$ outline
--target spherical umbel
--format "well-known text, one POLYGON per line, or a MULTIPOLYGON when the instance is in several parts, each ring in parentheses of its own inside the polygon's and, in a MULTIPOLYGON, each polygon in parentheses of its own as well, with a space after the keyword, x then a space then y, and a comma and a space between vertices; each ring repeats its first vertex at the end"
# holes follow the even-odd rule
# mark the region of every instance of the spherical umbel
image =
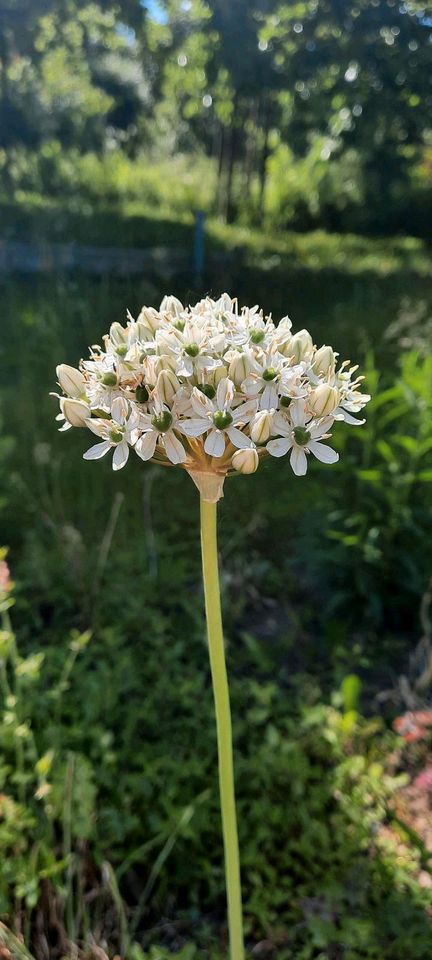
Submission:
POLYGON ((88 460, 99 459, 111 450, 114 470, 122 469, 133 449, 143 461, 180 466, 189 473, 205 499, 214 501, 223 495, 224 479, 235 472, 246 474, 255 472, 263 458, 288 456, 293 472, 299 476, 306 474, 310 453, 323 464, 336 463, 339 454, 324 441, 330 438, 333 425, 339 421, 358 426, 364 422, 356 417, 370 398, 360 390, 363 378, 357 375, 357 368, 346 361, 337 367, 337 355, 329 344, 316 347, 307 329, 293 334, 291 321, 286 315, 278 323, 255 307, 239 307, 236 299, 224 294, 217 300, 206 298, 187 308, 174 296, 165 296, 159 308, 143 307, 136 321, 128 314, 126 325, 114 321, 101 347, 92 347, 89 359, 81 361, 78 369, 63 363, 57 367, 61 428, 87 427, 98 440, 83 456, 88 460))

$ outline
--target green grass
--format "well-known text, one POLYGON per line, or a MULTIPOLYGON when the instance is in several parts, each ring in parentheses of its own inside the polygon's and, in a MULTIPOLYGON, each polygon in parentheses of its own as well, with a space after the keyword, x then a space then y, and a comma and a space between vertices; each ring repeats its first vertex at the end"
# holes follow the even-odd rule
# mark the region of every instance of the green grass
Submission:
MULTIPOLYGON (((222 873, 212 713, 200 587, 197 496, 194 486, 180 470, 162 471, 131 458, 125 471, 114 475, 108 462, 89 464, 81 459, 89 439, 79 430, 59 435, 55 421, 55 365, 62 361, 75 364, 125 310, 158 303, 166 290, 160 276, 91 279, 77 275, 7 278, 1 281, 3 339, 0 399, 0 502, 2 529, 17 587, 14 613, 22 653, 45 652, 44 670, 25 688, 22 709, 42 754, 55 742, 59 745, 52 776, 54 813, 46 824, 35 798, 33 759, 28 755, 27 811, 38 818, 38 834, 19 809, 0 828, 0 853, 10 860, 10 843, 25 851, 0 892, 7 904, 15 883, 29 919, 36 871, 61 861, 65 771, 75 765, 78 793, 72 840, 75 881, 68 881, 61 865, 50 881, 70 905, 79 903, 86 923, 105 923, 112 950, 119 952, 112 883, 93 899, 105 860, 115 870, 128 925, 138 916, 137 944, 127 960, 157 960, 150 944, 165 943, 164 957, 186 945, 183 960, 224 956, 222 873), (70 628, 94 630, 57 707, 54 692, 68 654, 70 628), (108 554, 103 545, 116 516, 108 554)), ((285 463, 267 462, 255 476, 229 481, 220 510, 220 543, 225 622, 233 695, 248 945, 273 937, 280 959, 401 960, 411 954, 426 960, 430 933, 425 917, 431 895, 417 881, 418 850, 411 846, 404 860, 378 843, 375 826, 383 821, 394 785, 381 774, 396 741, 381 722, 354 722, 325 704, 349 672, 361 675, 364 709, 375 712, 374 695, 404 670, 419 631, 418 607, 430 567, 430 505, 426 487, 414 483, 417 428, 427 421, 428 366, 413 358, 397 397, 395 422, 391 402, 368 410, 368 427, 348 437, 338 466, 331 471, 314 462, 306 481, 297 481, 285 463), (322 914, 307 911, 308 902, 322 906, 322 914)), ((392 320, 404 310, 414 317, 432 293, 426 246, 406 238, 383 240, 315 234, 272 237, 208 222, 209 249, 233 252, 229 264, 210 264, 201 283, 188 274, 174 277, 171 291, 187 301, 227 288, 248 303, 260 302, 277 317, 289 313, 296 328, 308 326, 317 342, 328 342, 368 368, 371 386, 392 384, 398 371, 399 347, 385 337, 392 320)), ((56 204, 3 208, 2 235, 88 242, 191 245, 193 224, 136 211, 66 211, 56 204)), ((10 710, 2 726, 0 709, 0 787, 15 796, 17 781, 10 736, 10 710)))
MULTIPOLYGON (((271 271, 277 268, 304 269, 314 273, 323 270, 355 276, 369 273, 381 277, 395 275, 401 271, 424 277, 432 277, 431 248, 424 241, 411 237, 378 238, 349 234, 329 234, 319 230, 304 235, 284 229, 271 234, 241 226, 227 226, 209 217, 206 224, 207 253, 222 251, 237 255, 241 251, 246 264, 264 271, 271 271)), ((124 202, 120 205, 92 205, 83 201, 76 206, 36 196, 23 194, 19 203, 0 203, 0 235, 6 239, 46 242, 74 242, 99 245, 147 247, 159 245, 192 249, 194 224, 193 215, 162 216, 158 208, 144 207, 136 201, 124 202)))

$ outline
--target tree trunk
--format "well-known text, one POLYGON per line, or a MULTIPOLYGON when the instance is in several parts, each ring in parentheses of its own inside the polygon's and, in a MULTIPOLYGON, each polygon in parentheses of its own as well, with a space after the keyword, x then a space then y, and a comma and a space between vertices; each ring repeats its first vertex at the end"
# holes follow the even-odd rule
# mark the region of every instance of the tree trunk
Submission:
POLYGON ((267 162, 269 154, 269 136, 271 121, 271 111, 269 99, 267 97, 264 102, 263 138, 259 169, 259 183, 258 214, 258 219, 260 224, 262 223, 264 211, 264 200, 266 183, 267 167, 267 162))
POLYGON ((233 118, 233 122, 230 128, 229 135, 228 160, 227 167, 227 172, 225 192, 224 203, 224 219, 226 223, 231 223, 233 219, 234 215, 232 199, 232 193, 234 166, 235 158, 236 142, 235 115, 233 118))
POLYGON ((226 137, 226 127, 221 123, 220 128, 218 159, 217 184, 217 211, 219 216, 223 215, 223 200, 224 194, 223 187, 224 175, 223 177, 224 169, 224 160, 226 137))
POLYGON ((0 90, 3 118, 3 126, 5 137, 4 147, 5 151, 5 160, 2 173, 3 183, 6 195, 9 196, 13 193, 13 186, 10 168, 10 145, 7 140, 7 132, 11 105, 8 74, 8 68, 10 60, 10 55, 8 38, 6 28, 0 26, 0 67, 1 73, 0 90))
POLYGON ((244 197, 246 201, 250 200, 252 176, 254 169, 256 153, 256 140, 258 121, 258 102, 255 98, 251 103, 249 108, 248 127, 246 137, 243 168, 243 177, 244 197))

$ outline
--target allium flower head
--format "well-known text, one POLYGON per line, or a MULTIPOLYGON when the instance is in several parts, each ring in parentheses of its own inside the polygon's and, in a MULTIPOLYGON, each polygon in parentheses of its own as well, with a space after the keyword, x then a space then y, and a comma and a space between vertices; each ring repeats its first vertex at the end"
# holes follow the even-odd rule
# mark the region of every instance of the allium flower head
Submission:
POLYGON ((310 453, 323 463, 335 463, 339 456, 327 443, 335 420, 359 425, 365 422, 355 417, 371 397, 360 392, 362 379, 348 360, 337 366, 337 355, 329 345, 315 346, 307 329, 293 334, 288 316, 276 324, 257 307, 239 309, 237 301, 224 294, 217 300, 206 298, 187 308, 175 297, 165 297, 158 310, 144 306, 136 321, 128 314, 126 326, 114 322, 103 340, 105 347, 93 346, 88 361, 81 361, 79 370, 63 364, 57 368, 60 410, 57 419, 64 421, 61 430, 86 426, 100 439, 84 455, 84 459, 99 459, 111 450, 113 470, 125 466, 132 448, 141 459, 168 465, 180 465, 190 474, 205 499, 216 501, 222 494, 224 479, 235 472, 254 473, 264 456, 288 457, 294 474, 305 475, 310 453))

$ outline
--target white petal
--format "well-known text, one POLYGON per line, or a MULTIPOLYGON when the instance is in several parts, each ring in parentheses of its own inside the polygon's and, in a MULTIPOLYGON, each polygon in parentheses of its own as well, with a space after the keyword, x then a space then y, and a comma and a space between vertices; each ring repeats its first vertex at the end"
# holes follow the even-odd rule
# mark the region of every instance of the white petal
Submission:
POLYGON ((126 441, 124 439, 116 446, 114 452, 112 465, 114 472, 124 467, 127 462, 129 455, 129 447, 126 441))
POLYGON ((284 437, 291 436, 292 432, 292 425, 284 414, 278 411, 273 418, 272 429, 272 433, 275 435, 280 435, 284 437))
POLYGON ((187 457, 186 452, 182 444, 172 431, 168 431, 163 437, 163 444, 169 459, 174 465, 185 461, 187 457))
POLYGON ((261 381, 252 376, 248 377, 242 382, 241 387, 242 392, 251 397, 257 396, 260 391, 261 387, 261 381))
POLYGON ((304 476, 307 471, 307 458, 304 449, 294 446, 291 453, 290 459, 290 463, 294 473, 298 476, 304 476))
POLYGON ((214 411, 214 406, 211 400, 203 393, 196 388, 194 388, 191 394, 190 401, 192 408, 198 417, 202 417, 208 413, 212 414, 214 411))
POLYGON ((291 449, 292 445, 292 440, 287 438, 281 438, 279 439, 271 440, 267 444, 266 448, 271 455, 275 457, 282 457, 291 449))
POLYGON ((265 387, 262 395, 260 399, 260 410, 271 409, 277 407, 278 401, 278 394, 276 386, 274 383, 267 383, 265 387))
POLYGON ((299 399, 294 401, 290 404, 289 410, 291 419, 293 426, 304 426, 306 421, 305 408, 305 404, 303 400, 299 399))
POLYGON ((182 421, 176 425, 176 429, 188 436, 195 437, 200 436, 210 428, 211 424, 208 419, 200 419, 191 418, 182 421))
POLYGON ((249 400, 241 404, 232 411, 233 422, 241 421, 245 423, 248 423, 253 415, 256 413, 257 407, 257 400, 249 400))
POLYGON ((211 370, 221 365, 221 361, 210 356, 206 355, 199 355, 196 359, 196 365, 199 370, 211 370))
POLYGON ((128 403, 124 397, 116 397, 112 403, 111 408, 111 415, 113 420, 120 425, 122 425, 127 417, 129 410, 128 403))
POLYGON ((244 449, 252 446, 250 437, 247 436, 235 426, 230 426, 226 431, 227 434, 233 445, 240 449, 244 449))
POLYGON ((212 429, 205 440, 204 447, 205 452, 210 456, 219 457, 223 456, 225 449, 225 437, 222 431, 212 429))
POLYGON ((154 455, 158 434, 156 430, 151 430, 140 437, 137 441, 134 448, 139 456, 146 461, 151 459, 154 455))
POLYGON ((97 443, 84 453, 83 458, 86 460, 93 460, 98 459, 102 457, 107 453, 111 445, 108 440, 101 443, 97 443))
POLYGON ((319 424, 313 427, 309 431, 312 439, 315 440, 327 433, 332 426, 334 422, 334 418, 332 415, 331 417, 327 417, 319 424))
POLYGON ((180 359, 176 372, 176 376, 189 377, 193 375, 194 369, 192 360, 189 356, 185 356, 180 359))
POLYGON ((366 422, 365 419, 358 420, 349 413, 343 408, 340 407, 335 411, 336 419, 342 418, 347 424, 358 426, 362 425, 366 422))
POLYGON ((228 378, 224 377, 220 381, 217 387, 216 400, 218 409, 223 410, 230 407, 234 397, 234 384, 228 378))
POLYGON ((108 428, 108 424, 107 420, 96 418, 88 418, 87 423, 88 429, 95 434, 102 437, 106 436, 108 428))
POLYGON ((339 454, 326 444, 311 439, 308 444, 308 448, 315 457, 321 462, 330 464, 335 463, 339 460, 339 454))

